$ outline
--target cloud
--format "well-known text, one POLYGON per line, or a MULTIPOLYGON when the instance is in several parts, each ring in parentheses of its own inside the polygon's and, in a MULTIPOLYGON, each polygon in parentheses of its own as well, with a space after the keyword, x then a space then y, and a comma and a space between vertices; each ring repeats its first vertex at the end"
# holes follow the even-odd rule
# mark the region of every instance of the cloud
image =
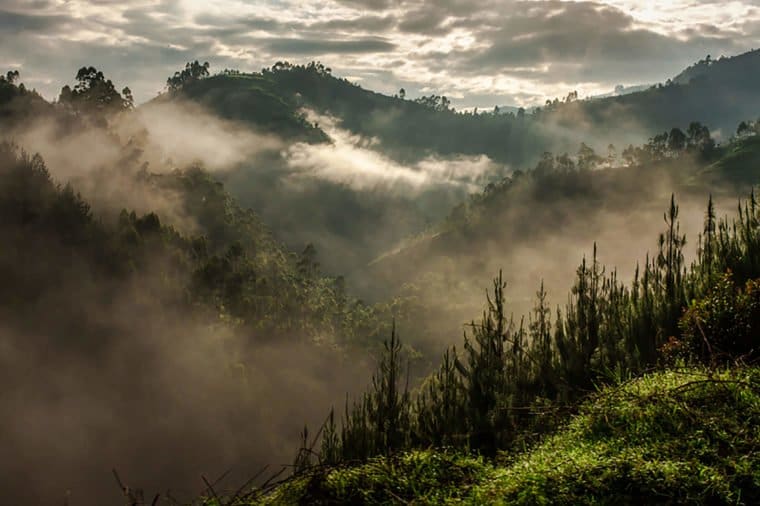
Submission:
POLYGON ((636 19, 631 15, 613 7, 590 3, 553 2, 521 2, 526 7, 507 19, 482 31, 481 40, 487 41, 486 47, 463 52, 453 57, 466 70, 485 69, 494 72, 508 72, 515 70, 540 81, 556 81, 559 76, 564 81, 580 82, 620 80, 633 81, 638 79, 655 80, 679 69, 674 64, 690 53, 701 54, 712 46, 720 46, 737 50, 732 38, 719 31, 713 30, 708 35, 699 31, 699 27, 692 27, 688 40, 666 36, 648 29, 637 27, 636 19))
POLYGON ((52 29, 58 27, 66 19, 58 16, 38 15, 11 12, 4 10, 0 10, 0 32, 15 34, 25 31, 43 31, 52 29))
POLYGON ((374 190, 379 188, 414 195, 435 187, 458 187, 468 192, 478 191, 483 186, 485 177, 505 170, 486 156, 449 158, 427 157, 413 164, 402 164, 381 153, 377 140, 362 138, 338 127, 335 119, 310 113, 310 120, 319 122, 320 126, 331 138, 332 143, 316 145, 299 143, 289 147, 283 154, 290 169, 294 171, 290 179, 297 180, 315 178, 345 185, 357 191, 374 190))
POLYGON ((395 45, 385 40, 372 38, 349 40, 330 40, 290 38, 288 39, 277 39, 266 43, 265 46, 269 51, 276 54, 291 55, 316 55, 350 53, 355 54, 385 52, 393 50, 395 45))
POLYGON ((67 2, 6 0, 0 13, 0 66, 21 66, 22 78, 52 98, 80 65, 101 65, 113 79, 132 87, 139 102, 154 97, 168 75, 191 59, 209 60, 215 69, 234 68, 253 71, 286 57, 296 63, 318 58, 340 75, 355 76, 366 87, 390 94, 403 86, 411 97, 431 91, 459 98, 453 102, 457 108, 512 103, 534 104, 576 88, 583 96, 608 91, 615 86, 663 81, 705 55, 735 54, 760 45, 760 9, 753 0, 710 1, 676 0, 666 3, 653 0, 329 0, 322 1, 266 0, 254 3, 242 0, 141 0, 126 2, 71 0, 67 2))

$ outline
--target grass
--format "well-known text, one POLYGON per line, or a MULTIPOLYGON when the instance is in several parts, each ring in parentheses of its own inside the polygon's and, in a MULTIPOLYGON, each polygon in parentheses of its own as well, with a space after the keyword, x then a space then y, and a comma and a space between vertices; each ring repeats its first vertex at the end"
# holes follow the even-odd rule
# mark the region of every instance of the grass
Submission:
POLYGON ((525 453, 512 456, 509 463, 504 465, 490 463, 478 457, 443 451, 423 450, 338 468, 319 469, 289 481, 253 504, 558 504, 562 505, 691 504, 760 504, 760 369, 747 368, 713 372, 697 370, 658 372, 619 386, 605 389, 584 404, 577 415, 562 429, 525 453))
POLYGON ((498 469, 474 489, 471 499, 475 502, 516 504, 759 504, 760 498, 760 373, 757 369, 711 375, 706 372, 669 372, 650 375, 629 384, 605 391, 584 406, 580 414, 564 429, 507 468, 498 469))

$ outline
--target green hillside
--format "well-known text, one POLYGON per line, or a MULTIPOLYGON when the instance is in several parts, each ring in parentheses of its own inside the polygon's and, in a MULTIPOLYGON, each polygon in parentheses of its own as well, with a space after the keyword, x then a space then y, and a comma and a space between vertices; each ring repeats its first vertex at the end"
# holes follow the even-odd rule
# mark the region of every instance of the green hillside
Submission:
POLYGON ((629 383, 603 389, 580 407, 579 412, 560 430, 526 452, 503 455, 493 463, 465 454, 425 450, 374 459, 364 464, 310 472, 283 485, 265 496, 231 504, 551 504, 566 505, 700 504, 751 505, 760 501, 760 432, 760 371, 756 369, 725 370, 720 372, 691 369, 650 374, 629 383))
POLYGON ((186 85, 185 95, 204 104, 225 117, 246 121, 275 133, 315 141, 326 140, 316 127, 305 122, 298 111, 302 105, 339 118, 343 127, 359 134, 380 139, 385 149, 402 159, 417 159, 429 153, 441 155, 487 155, 496 161, 518 165, 534 164, 545 151, 560 152, 576 148, 579 142, 592 140, 597 148, 606 148, 608 144, 624 145, 641 143, 652 133, 699 121, 728 139, 739 122, 760 115, 760 101, 755 88, 756 76, 760 74, 760 52, 755 51, 735 57, 722 59, 708 65, 698 65, 682 77, 643 91, 619 96, 588 100, 567 99, 548 101, 546 106, 525 115, 519 114, 456 112, 445 97, 433 95, 413 100, 379 94, 332 75, 330 70, 319 64, 299 65, 279 63, 259 73, 243 74, 231 71, 186 85))
MULTIPOLYGON (((541 504, 754 504, 760 496, 760 462, 757 445, 760 383, 757 369, 744 364, 757 364, 756 344, 760 319, 760 265, 757 254, 760 209, 753 194, 731 219, 718 217, 710 199, 693 261, 687 263, 683 250, 688 243, 680 228, 679 208, 672 197, 656 252, 649 254, 629 281, 598 263, 597 250, 580 264, 565 306, 557 306, 555 318, 542 283, 532 308, 517 319, 508 313, 501 274, 495 281, 481 320, 466 327, 462 349, 453 346, 444 354, 438 371, 412 391, 403 382, 403 354, 394 333, 367 393, 346 407, 339 424, 331 414, 324 426, 319 452, 307 437, 295 462, 297 476, 277 488, 252 489, 249 503, 368 504, 402 503, 541 504)), ((736 146, 717 152, 701 150, 701 164, 709 164, 736 151, 736 146)), ((653 140, 635 156, 651 162, 659 141, 653 140)), ((678 171, 680 167, 660 159, 661 167, 678 171)), ((747 147, 746 138, 735 143, 747 147)))
POLYGON ((294 141, 322 142, 327 140, 326 135, 317 127, 309 123, 298 109, 300 105, 292 93, 283 92, 277 81, 265 75, 257 74, 226 73, 195 80, 187 83, 180 89, 159 96, 155 101, 159 102, 172 99, 180 98, 194 101, 203 105, 223 118, 242 122, 266 133, 279 135, 294 141))

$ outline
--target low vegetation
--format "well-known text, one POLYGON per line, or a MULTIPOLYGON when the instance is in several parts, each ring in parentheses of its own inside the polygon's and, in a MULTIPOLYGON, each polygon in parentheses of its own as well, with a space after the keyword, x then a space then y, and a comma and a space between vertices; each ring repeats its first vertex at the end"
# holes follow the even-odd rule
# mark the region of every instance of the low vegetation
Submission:
POLYGON ((315 468, 262 495, 255 492, 231 502, 211 499, 204 504, 252 505, 257 504, 559 504, 756 504, 760 499, 760 443, 757 439, 760 420, 760 369, 742 368, 711 370, 700 368, 675 368, 667 371, 647 374, 635 380, 604 388, 580 405, 579 412, 558 431, 527 451, 514 450, 490 461, 478 456, 447 450, 417 450, 372 459, 362 464, 315 468))

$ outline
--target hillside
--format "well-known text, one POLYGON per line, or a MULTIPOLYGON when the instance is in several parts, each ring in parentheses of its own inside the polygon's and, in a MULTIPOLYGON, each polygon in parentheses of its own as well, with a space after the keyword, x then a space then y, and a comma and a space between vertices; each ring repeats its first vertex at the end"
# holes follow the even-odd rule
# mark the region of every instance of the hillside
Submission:
POLYGON ((383 308, 365 305, 347 294, 343 280, 321 274, 310 250, 294 254, 278 242, 253 212, 241 208, 209 174, 197 168, 166 173, 129 172, 130 167, 117 165, 87 177, 96 189, 113 191, 112 179, 147 202, 165 203, 158 213, 120 210, 110 193, 107 208, 86 202, 73 186, 56 182, 42 157, 27 154, 14 146, 0 141, 0 229, 6 246, 0 254, 0 273, 5 281, 0 289, 2 394, 0 446, 24 459, 6 459, 0 466, 0 487, 11 504, 51 504, 64 497, 78 505, 119 503, 119 490, 101 474, 116 466, 124 475, 148 487, 181 489, 195 483, 200 472, 234 464, 239 470, 291 457, 293 436, 306 419, 316 424, 323 406, 337 401, 357 378, 366 376, 367 362, 391 320, 383 308), (281 404, 283 397, 299 398, 307 392, 312 403, 281 404), (195 234, 180 232, 188 221, 192 222, 195 234), (179 452, 184 456, 182 466, 173 466, 179 452), (113 419, 125 424, 114 434, 113 419), (106 183, 102 188, 92 181, 99 177, 106 183), (251 433, 267 434, 265 439, 250 437, 251 433))
POLYGON ((711 63, 702 62, 687 70, 665 85, 658 85, 642 92, 604 99, 560 106, 553 113, 553 120, 568 125, 579 120, 579 114, 582 122, 592 128, 591 132, 601 134, 603 128, 614 128, 626 124, 652 132, 667 131, 675 125, 685 125, 695 120, 707 125, 714 132, 719 133, 724 141, 735 132, 736 125, 741 121, 755 118, 760 112, 760 101, 754 84, 760 74, 760 49, 730 58, 724 58, 711 63))
MULTIPOLYGON (((283 493, 305 502, 462 499, 475 503, 495 500, 532 502, 563 493, 567 503, 616 495, 621 482, 634 483, 630 498, 667 486, 677 501, 704 493, 707 501, 727 502, 756 494, 756 463, 742 458, 755 441, 705 433, 720 422, 742 435, 754 429, 756 371, 722 372, 723 388, 751 386, 723 400, 712 388, 718 382, 695 369, 681 377, 665 371, 594 399, 569 423, 566 416, 595 388, 664 364, 699 364, 751 360, 760 311, 758 202, 751 196, 733 223, 714 216, 757 181, 758 123, 744 124, 732 141, 717 144, 709 128, 697 122, 650 138, 646 144, 600 154, 584 143, 575 155, 543 153, 532 171, 506 170, 485 157, 447 159, 448 155, 485 153, 502 160, 530 160, 546 141, 557 147, 605 126, 604 114, 566 138, 557 117, 606 101, 561 103, 530 115, 457 114, 441 96, 412 101, 367 92, 321 67, 279 64, 258 74, 226 73, 190 79, 142 108, 134 108, 130 96, 91 66, 79 70, 74 87, 64 86, 59 102, 48 102, 12 82, 0 83, 0 126, 19 137, 31 154, 7 142, 0 143, 0 230, 8 245, 0 255, 1 368, 4 400, 0 444, 26 457, 0 463, 0 488, 11 489, 14 504, 51 502, 74 489, 72 504, 98 504, 117 494, 96 472, 116 466, 134 483, 156 491, 197 482, 198 475, 235 466, 238 484, 250 469, 291 458, 302 425, 322 427, 315 435, 304 428, 294 468, 306 473, 264 499, 276 501, 283 493), (365 270, 351 270, 377 303, 362 303, 336 268, 352 269, 382 248, 390 251, 365 270), (487 181, 493 181, 427 229, 433 214, 487 181), (302 238, 324 239, 332 269, 325 275, 318 248, 302 238), (479 322, 484 281, 499 271, 479 322), (308 119, 302 107, 333 115, 321 126, 308 119), (665 437, 692 431, 697 449, 665 437), (320 425, 327 408, 345 402, 342 414, 320 425), (567 456, 573 465, 544 466, 549 454, 567 456), (753 415, 747 422, 723 413, 732 407, 753 415), (428 231, 398 248, 397 240, 411 231, 428 231), (724 409, 704 415, 705 398, 724 409), (401 486, 391 485, 400 475, 413 476, 401 486), (255 204, 270 210, 268 216, 250 210, 255 204), (29 488, 13 485, 34 474, 29 488), (665 421, 663 426, 644 421, 651 415, 665 421), (379 367, 369 379, 373 358, 379 367)), ((648 91, 644 95, 691 90, 707 77, 648 91)))
MULTIPOLYGON (((430 225, 445 220, 450 208, 467 198, 468 193, 498 180, 511 171, 536 166, 545 152, 575 154, 582 142, 594 148, 601 156, 616 155, 619 159, 628 144, 639 145, 661 132, 699 120, 710 129, 716 140, 725 142, 740 122, 751 118, 760 104, 747 74, 759 64, 753 53, 711 64, 705 77, 691 83, 673 84, 615 97, 554 103, 526 114, 458 113, 442 97, 434 95, 413 100, 375 93, 336 76, 319 64, 297 65, 279 63, 258 73, 225 72, 191 82, 176 93, 166 93, 155 102, 190 99, 223 117, 284 138, 285 147, 265 158, 247 161, 219 176, 244 205, 254 208, 291 248, 300 249, 309 243, 314 244, 328 273, 346 274, 351 288, 367 298, 378 300, 373 283, 363 281, 368 263, 397 248, 407 249, 411 237, 424 236, 430 225), (463 183, 440 177, 453 173, 466 175, 471 169, 473 175, 463 183), (420 183, 404 186, 404 176, 420 183), (316 114, 307 120, 302 107, 316 114), (312 143, 311 149, 296 144, 301 141, 312 143), (735 72, 736 67, 748 68, 748 72, 735 72)), ((503 261, 477 260, 485 265, 473 274, 485 280, 503 261)), ((408 280, 390 275, 380 285, 402 285, 408 280)), ((595 239, 590 230, 580 231, 587 247, 595 239)), ((642 180, 659 189, 661 185, 646 173, 642 180)), ((677 185, 655 197, 660 204, 677 185)), ((412 241, 416 248, 427 249, 426 241, 412 241)), ((560 223, 571 215, 562 212, 556 217, 560 223)), ((451 244, 444 236, 433 241, 451 244)), ((583 212, 592 213, 590 200, 583 212)), ((627 202, 627 190, 619 196, 627 202)), ((503 249, 497 239, 494 249, 503 249)))
POLYGON ((363 464, 315 470, 282 485, 262 497, 232 504, 443 504, 553 504, 564 505, 591 504, 756 504, 760 499, 760 463, 757 428, 760 423, 760 372, 756 369, 710 372, 697 369, 654 373, 625 384, 604 389, 584 404, 562 429, 523 453, 503 454, 494 464, 467 454, 423 450, 375 459, 363 464))
POLYGON ((760 195, 760 49, 760 0, 645 2, 630 0, 258 0, 56 0, 0 0, 0 453, 0 506, 515 505, 533 506, 760 505, 760 195))
POLYGON ((296 65, 281 63, 254 74, 228 73, 200 81, 187 88, 187 96, 208 106, 223 116, 247 121, 272 131, 313 141, 325 140, 314 126, 305 123, 299 117, 298 108, 305 106, 338 118, 342 127, 361 135, 380 139, 384 148, 400 159, 418 159, 428 153, 443 155, 486 155, 497 161, 519 166, 535 163, 545 151, 560 152, 575 149, 580 142, 590 142, 600 150, 611 143, 620 146, 641 143, 652 134, 697 120, 727 139, 740 121, 754 118, 760 111, 760 100, 754 84, 760 71, 760 52, 755 51, 738 56, 719 60, 709 65, 697 65, 666 85, 657 85, 645 90, 612 97, 584 100, 548 101, 546 106, 528 114, 456 113, 442 97, 433 95, 412 100, 378 94, 331 74, 330 70, 318 64, 296 65))
MULTIPOLYGON (((434 250, 432 244, 445 242, 457 238, 472 240, 480 236, 498 242, 498 236, 522 236, 540 233, 540 227, 527 224, 527 216, 532 213, 553 214, 552 207, 562 205, 554 199, 584 202, 604 209, 623 208, 639 200, 639 192, 647 192, 660 181, 668 182, 667 192, 698 192, 706 194, 711 188, 717 193, 749 189, 759 176, 760 138, 755 132, 714 148, 708 156, 694 156, 693 152, 651 154, 661 147, 654 147, 654 141, 626 152, 619 158, 616 152, 604 157, 590 150, 584 155, 583 148, 575 155, 553 155, 549 152, 532 170, 516 171, 502 180, 489 184, 481 194, 475 194, 452 210, 445 222, 434 228, 427 239, 418 240, 413 247, 434 250), (509 218, 518 229, 514 230, 494 230, 489 227, 495 222, 502 222, 512 211, 519 216, 509 218), (584 166, 584 156, 588 156, 592 165, 584 166)), ((387 255, 374 262, 379 264, 390 259, 393 255, 387 255)), ((564 219, 557 211, 553 218, 564 219)), ((536 219, 536 223, 543 224, 548 220, 536 219)))
POLYGON ((277 81, 260 74, 227 73, 212 76, 187 83, 178 91, 165 93, 151 102, 158 103, 180 98, 197 102, 225 119, 240 121, 266 133, 281 136, 292 141, 323 142, 327 140, 326 135, 317 127, 309 123, 298 109, 300 105, 292 93, 284 93, 277 81))

